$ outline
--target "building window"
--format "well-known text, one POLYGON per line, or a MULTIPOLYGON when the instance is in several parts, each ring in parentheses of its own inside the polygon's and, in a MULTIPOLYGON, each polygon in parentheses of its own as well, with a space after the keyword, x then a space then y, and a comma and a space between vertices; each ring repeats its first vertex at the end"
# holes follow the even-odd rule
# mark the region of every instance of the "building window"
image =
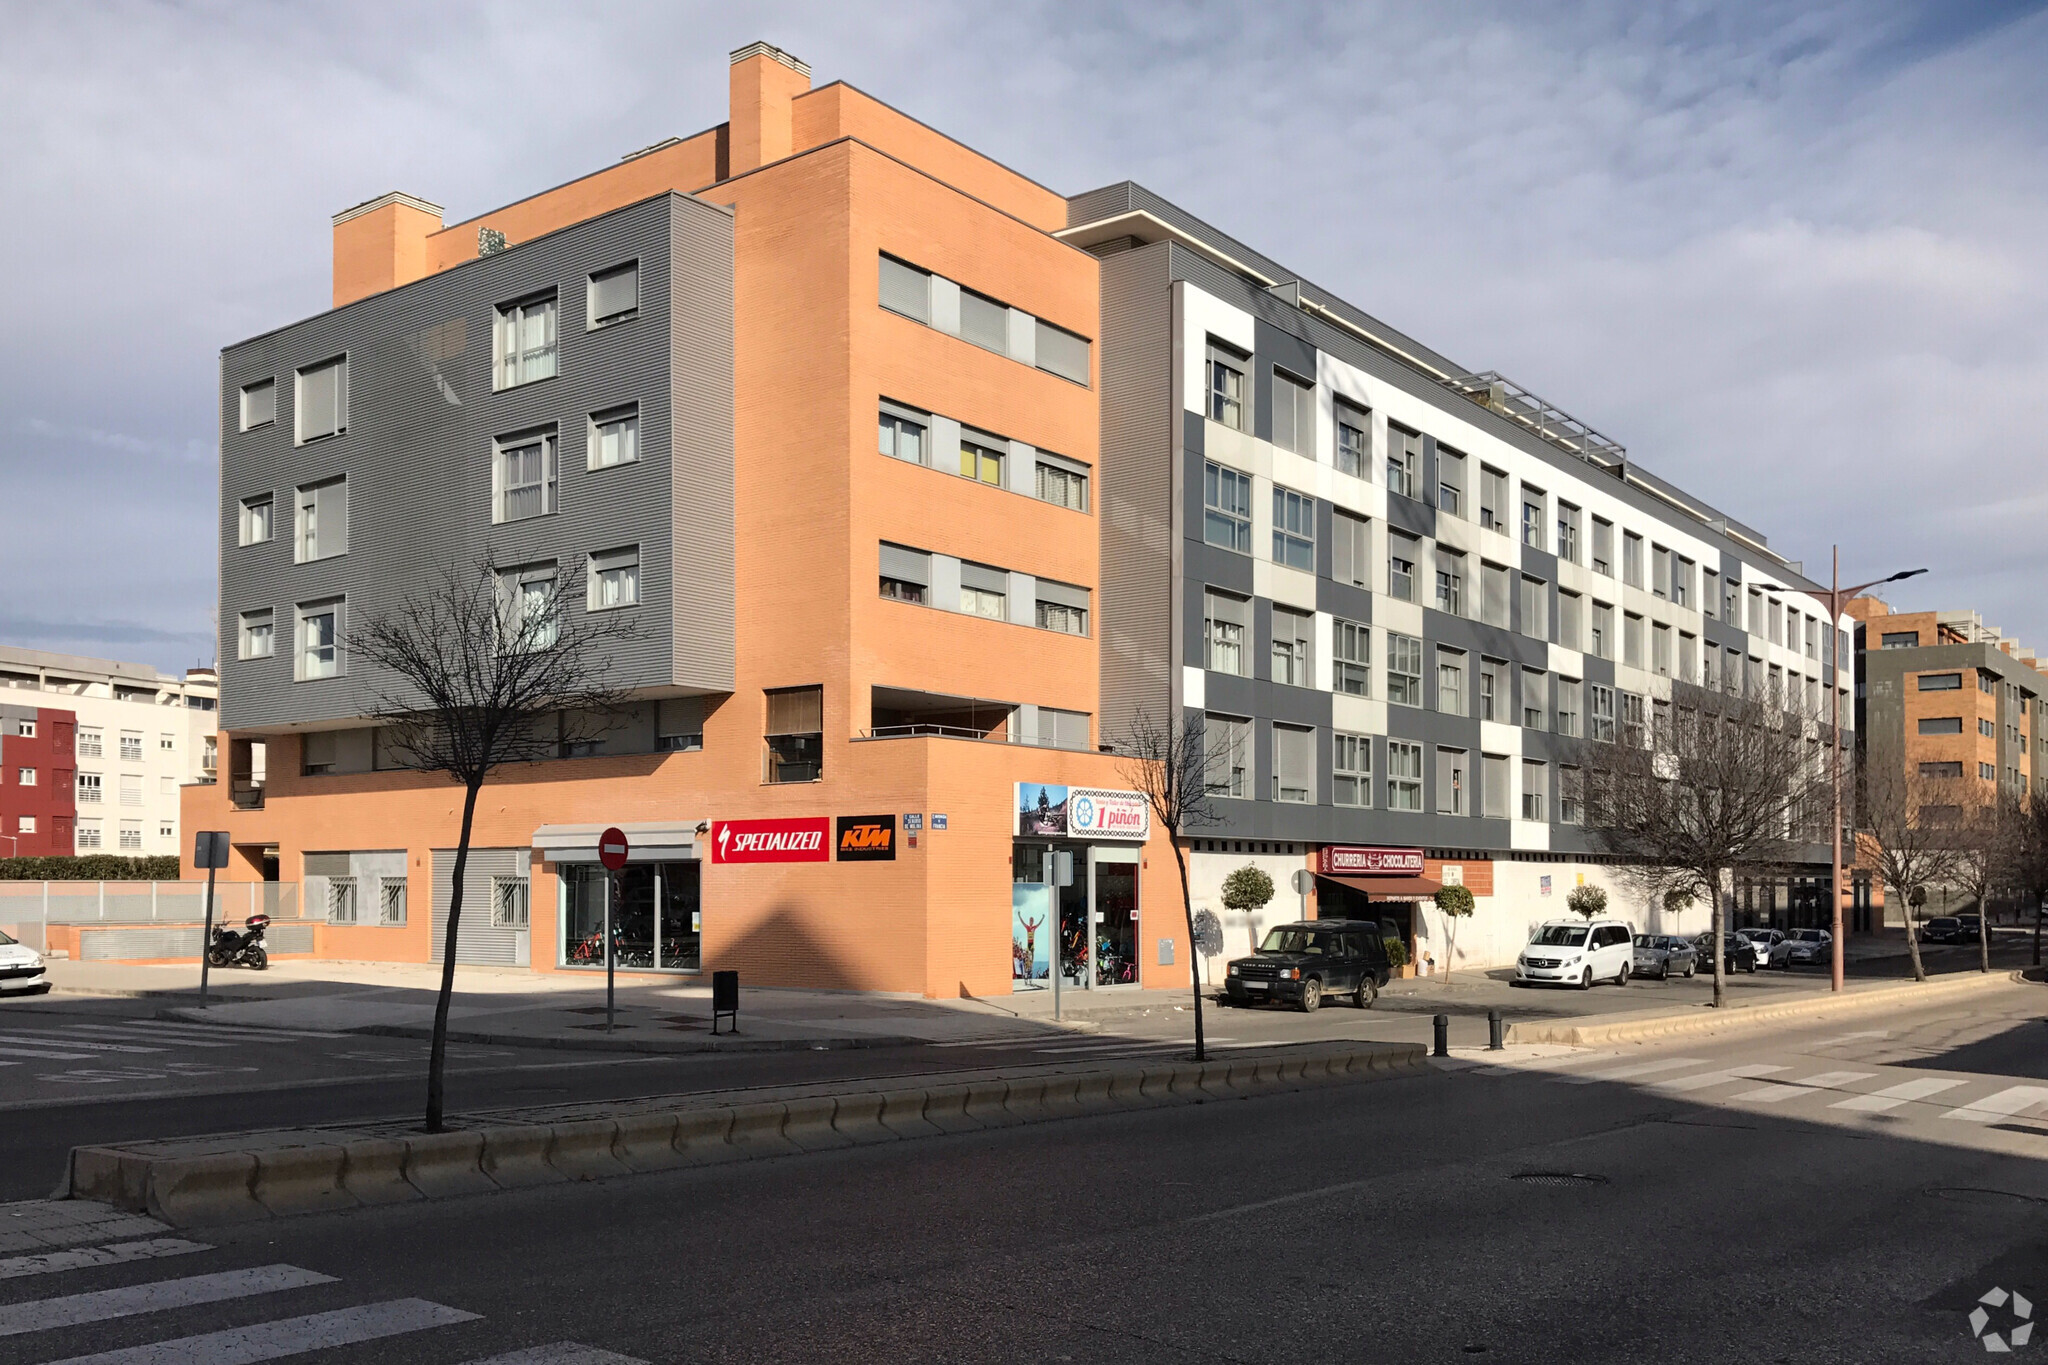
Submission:
POLYGON ((1206 785, 1209 795, 1242 798, 1249 795, 1250 750, 1250 722, 1245 719, 1209 713, 1204 717, 1207 773, 1206 785))
POLYGON ((1333 508, 1332 523, 1333 534, 1332 573, 1336 581, 1358 587, 1370 587, 1370 557, 1367 519, 1333 508))
POLYGON ((589 422, 587 468, 595 470, 637 462, 638 405, 630 405, 592 415, 589 422))
POLYGON ((512 876, 493 876, 492 881, 492 927, 496 929, 525 930, 530 927, 530 882, 528 878, 512 876))
POLYGON ((1631 532, 1624 532, 1623 539, 1622 575, 1625 585, 1641 588, 1643 584, 1643 537, 1631 532))
POLYGON ((295 441, 299 444, 345 432, 348 421, 348 363, 345 356, 298 370, 295 374, 295 441))
POLYGON ((357 880, 354 876, 332 876, 327 879, 327 922, 331 924, 352 925, 358 923, 357 880))
POLYGON ((929 273, 885 255, 880 257, 879 302, 881 307, 929 325, 931 321, 931 277, 929 273))
POLYGON ((1389 631, 1388 636, 1388 700, 1395 704, 1413 707, 1422 707, 1422 640, 1389 631))
POLYGON ((1539 729, 1547 728, 1547 674, 1543 671, 1525 667, 1520 670, 1521 688, 1521 723, 1524 728, 1539 729))
POLYGON ((1372 806, 1371 781, 1371 738, 1364 735, 1337 733, 1333 735, 1333 800, 1336 805, 1365 808, 1372 806))
POLYGON ((1042 453, 1037 456, 1036 481, 1036 495, 1040 500, 1083 513, 1089 511, 1089 476, 1087 466, 1042 453))
POLYGON ((494 483, 496 495, 493 520, 499 523, 512 522, 554 513, 557 502, 557 461, 555 432, 548 431, 500 439, 496 444, 494 483))
POLYGON ((1930 717, 1919 719, 1917 723, 1918 733, 1922 735, 1961 735, 1963 731, 1962 717, 1930 717))
POLYGON ((1919 773, 1922 778, 1942 780, 1947 779, 1960 779, 1963 775, 1963 764, 1959 761, 1952 762, 1924 762, 1919 764, 1919 773))
POLYGON ((1961 673, 1924 673, 1917 675, 1917 691, 1938 691, 1961 690, 1961 673))
POLYGON ((595 328, 626 320, 638 312, 637 261, 589 275, 587 283, 587 305, 588 327, 595 328))
POLYGON ((1463 454, 1439 444, 1437 448, 1438 509, 1447 516, 1463 517, 1466 461, 1463 454))
POLYGON ((1315 800, 1314 729, 1276 723, 1273 728, 1274 749, 1273 800, 1281 802, 1312 805, 1315 800))
POLYGON ((38 779, 38 770, 32 767, 19 767, 17 771, 17 784, 26 787, 36 786, 38 779))
POLYGON ((1316 408, 1315 387, 1312 382, 1298 379, 1276 369, 1273 376, 1273 443, 1280 448, 1313 459, 1315 454, 1316 408))
POLYGON ((963 288, 960 292, 960 338, 1000 355, 1007 355, 1009 348, 1009 309, 1000 302, 963 288))
POLYGON ((1436 608, 1453 616, 1462 615, 1462 587, 1465 560, 1462 554, 1439 546, 1436 556, 1436 608))
POLYGON ((1675 605, 1689 608, 1692 604, 1692 586, 1695 562, 1682 556, 1674 556, 1673 563, 1671 587, 1672 599, 1675 605))
POLYGON ((1241 431, 1249 431, 1251 426, 1247 409, 1246 370, 1249 358, 1211 340, 1208 348, 1207 365, 1208 372, 1209 418, 1224 426, 1241 431))
POLYGON ((1613 609, 1610 604, 1594 601, 1592 609, 1589 649, 1596 657, 1611 660, 1613 656, 1613 609))
POLYGON ((386 926, 404 926, 407 921, 407 879, 402 876, 387 876, 379 879, 379 924, 386 926))
POLYGON ((159 795, 166 797, 175 797, 178 789, 178 782, 175 776, 164 775, 159 778, 159 795))
POLYGON ((963 437, 959 454, 958 471, 962 477, 1000 488, 1004 482, 1003 474, 1006 452, 990 444, 968 437, 963 437))
POLYGON ((1547 789, 1547 765, 1543 762, 1524 759, 1522 765, 1522 790, 1521 811, 1522 819, 1530 821, 1541 821, 1545 819, 1545 797, 1547 789))
POLYGON ((1467 813, 1465 773, 1468 754, 1465 750, 1439 747, 1436 751, 1437 759, 1436 786, 1436 810, 1437 814, 1461 816, 1467 813))
POLYGON ((1436 680, 1436 709, 1443 713, 1458 716, 1466 715, 1465 688, 1466 656, 1463 652, 1439 647, 1437 651, 1436 680))
POLYGON ((1548 584, 1542 580, 1525 576, 1521 580, 1521 633, 1535 639, 1547 640, 1549 635, 1548 608, 1548 584))
POLYGON ((302 605, 297 610, 297 678, 301 681, 337 677, 341 671, 340 626, 343 603, 340 598, 302 605))
POLYGON ((1613 523, 1595 516, 1592 527, 1591 554, 1591 567, 1595 573, 1612 576, 1613 536, 1613 523))
POLYGON ((1206 543, 1246 554, 1251 554, 1251 481, 1249 476, 1213 463, 1206 463, 1204 478, 1205 515, 1204 536, 1206 543))
POLYGON ((295 506, 295 559, 299 562, 309 562, 345 554, 348 549, 349 502, 346 475, 297 488, 295 506))
POLYGON ((1422 784, 1423 750, 1420 744, 1390 739, 1388 746, 1387 808, 1391 811, 1418 812, 1422 810, 1422 784))
POLYGON ((118 846, 121 851, 128 852, 140 851, 143 845, 142 825, 140 821, 123 821, 119 823, 118 836, 118 846))
POLYGON ((1546 547, 1545 526, 1545 495, 1542 490, 1523 485, 1521 536, 1523 544, 1541 550, 1546 547))
POLYGON ((1704 616, 1711 619, 1716 617, 1719 606, 1719 576, 1713 570, 1704 570, 1702 574, 1702 585, 1700 609, 1704 616))
POLYGON ((1996 768, 1994 764, 1979 762, 1978 767, 1980 779, 1988 781, 1995 780, 1997 775, 1996 768))
POLYGON ((1555 707, 1556 733, 1563 736, 1574 737, 1580 733, 1580 710, 1582 691, 1581 680, 1559 678, 1557 683, 1555 707))
POLYGON ((1722 584, 1722 619, 1728 626, 1741 628, 1740 604, 1741 588, 1738 580, 1732 577, 1726 577, 1722 584))
POLYGON ((274 533, 274 501, 272 495, 266 493, 245 499, 240 503, 238 533, 239 543, 244 546, 270 542, 274 533))
POLYGON ((1036 323, 1034 362, 1037 368, 1084 386, 1090 383, 1090 345, 1087 340, 1039 319, 1036 323))
POLYGON ((885 403, 879 414, 879 453, 919 465, 925 463, 928 446, 929 416, 918 411, 885 403))
POLYGON ((1556 638, 1558 642, 1574 650, 1584 649, 1583 626, 1583 600, 1579 594, 1560 590, 1557 597, 1557 627, 1556 638))
POLYGON ((16 720, 15 734, 20 737, 27 738, 35 738, 37 733, 37 724, 35 720, 29 719, 16 720))
POLYGON ((1313 634, 1313 615, 1275 606, 1272 612, 1272 678, 1275 682, 1297 686, 1312 686, 1313 670, 1310 651, 1313 634))
POLYGON ((1482 563, 1482 585, 1481 618, 1486 624, 1505 629, 1510 625, 1510 574, 1507 567, 1490 563, 1482 563))
POLYGON ((1589 738, 1606 742, 1614 742, 1615 736, 1614 689, 1605 685, 1587 684, 1586 688, 1589 738))
POLYGON ((1583 801, 1583 769, 1573 766, 1561 766, 1558 773, 1558 816, 1561 824, 1577 826, 1583 823, 1584 806, 1583 801))
POLYGON ((1644 667, 1644 617, 1634 613, 1624 613, 1623 662, 1626 666, 1640 668, 1644 667))
POLYGON ((1389 422, 1387 460, 1387 487, 1389 492, 1410 498, 1418 498, 1419 471, 1421 459, 1421 437, 1417 433, 1389 422))
POLYGON ((1036 580, 1035 622, 1039 628, 1085 637, 1088 633, 1088 589, 1041 579, 1036 580))
POLYGON ((1414 602, 1416 567, 1420 552, 1420 543, 1417 538, 1398 531, 1390 531, 1388 536, 1389 550, 1389 568, 1388 591, 1390 596, 1398 600, 1414 602))
POLYGON ((79 772, 77 776, 76 804, 98 804, 102 803, 103 789, 102 775, 98 773, 79 772))
POLYGON ((1480 513, 1480 525, 1485 529, 1506 533, 1506 516, 1509 509, 1507 475, 1501 470, 1482 465, 1480 513))
POLYGON ((1672 669, 1672 634, 1669 626, 1661 622, 1656 622, 1652 624, 1651 641, 1651 661, 1652 671, 1662 676, 1670 676, 1672 669))
POLYGON ((1239 676, 1248 676, 1249 601, 1210 589, 1204 592, 1204 667, 1209 670, 1239 676))
POLYGON ((963 562, 961 566, 962 583, 960 609, 964 613, 998 621, 1007 619, 1007 597, 1008 575, 1002 570, 987 566, 963 562))
POLYGON ((1505 661, 1483 657, 1479 675, 1479 705, 1480 719, 1487 721, 1505 721, 1508 717, 1506 707, 1508 692, 1506 681, 1509 675, 1509 666, 1505 661))
POLYGON ((1333 405, 1336 429, 1336 467, 1340 472, 1362 478, 1369 478, 1370 458, 1370 418, 1366 411, 1337 399, 1333 405))
POLYGON ((556 298, 550 296, 500 307, 496 313, 495 336, 495 389, 501 390, 555 376, 557 372, 556 298))
POLYGON ((1995 737, 1995 728, 1992 721, 1980 718, 1978 722, 1980 735, 1987 737, 1995 737))
POLYGON ((124 730, 119 733, 119 758, 124 761, 139 762, 142 758, 143 738, 141 732, 124 730))
POLYGON ((244 386, 240 389, 239 418, 240 430, 247 431, 253 428, 274 423, 276 415, 276 388, 274 378, 266 378, 244 386))
POLYGON ((1644 697, 1640 694, 1621 691, 1618 695, 1619 706, 1618 733, 1624 743, 1645 747, 1649 738, 1644 722, 1644 697))
POLYGON ((1557 522, 1558 532, 1557 554, 1560 559, 1575 563, 1579 561, 1579 545, 1581 518, 1580 509, 1570 504, 1559 501, 1557 522))
POLYGON ((77 732, 76 751, 78 758, 100 758, 103 752, 102 731, 97 727, 85 727, 81 726, 77 732))
POLYGON ((79 820, 76 831, 77 848, 81 851, 99 850, 102 846, 101 822, 97 820, 79 820))
POLYGON ((1370 695, 1370 630, 1367 626, 1345 620, 1333 620, 1332 642, 1333 656, 1333 688, 1336 692, 1364 697, 1370 695))
POLYGON ((547 562, 500 571, 498 584, 499 650, 506 652, 531 652, 552 648, 559 636, 557 565, 547 562))
POLYGON ((819 781, 822 775, 822 686, 767 690, 766 694, 766 780, 771 783, 819 781))
POLYGON ((1652 591, 1654 596, 1667 600, 1671 597, 1672 559, 1671 552, 1663 546, 1652 545, 1652 591))
POLYGON ((1979 671, 1977 675, 1977 682, 1980 691, 1986 694, 1990 694, 1994 692, 1998 679, 1995 675, 1979 671))
POLYGON ((640 562, 640 551, 638 545, 624 547, 591 555, 588 562, 588 594, 587 609, 593 611, 607 610, 637 605, 640 562))
POLYGON ((37 817, 32 815, 22 815, 17 818, 17 833, 28 834, 37 832, 37 817))
POLYGON ((1272 558, 1274 563, 1310 572, 1315 568, 1314 543, 1314 500, 1276 485, 1273 490, 1272 558))
POLYGON ((1881 637, 1881 649, 1897 649, 1916 648, 1919 644, 1919 636, 1916 630, 1906 632, 1884 632, 1881 637))
POLYGON ((246 660, 272 657, 274 650, 274 612, 268 608, 241 613, 239 619, 238 644, 238 658, 246 660))
POLYGON ((1511 791, 1509 755, 1482 754, 1480 802, 1482 817, 1494 819, 1507 819, 1510 815, 1511 791))
POLYGON ((175 750, 175 736, 171 733, 160 733, 159 749, 163 752, 170 752, 175 750))

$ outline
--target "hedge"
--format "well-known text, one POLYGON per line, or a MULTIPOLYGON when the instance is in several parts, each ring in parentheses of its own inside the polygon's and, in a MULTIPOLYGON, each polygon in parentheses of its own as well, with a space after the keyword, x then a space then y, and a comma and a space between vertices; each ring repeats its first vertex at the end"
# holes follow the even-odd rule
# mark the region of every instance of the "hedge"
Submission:
POLYGON ((0 881, 117 881, 178 880, 180 875, 180 859, 173 855, 130 857, 102 854, 57 856, 0 858, 0 881))

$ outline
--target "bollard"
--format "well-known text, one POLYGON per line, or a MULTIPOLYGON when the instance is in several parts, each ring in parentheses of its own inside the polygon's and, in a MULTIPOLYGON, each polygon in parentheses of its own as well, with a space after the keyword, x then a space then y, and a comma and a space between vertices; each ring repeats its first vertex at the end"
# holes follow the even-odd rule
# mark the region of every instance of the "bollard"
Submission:
POLYGON ((1502 1012, 1497 1008, 1489 1010, 1488 1018, 1489 1024, 1489 1039, 1488 1050, 1504 1050, 1504 1023, 1502 1012))
POLYGON ((1434 1036, 1433 1056, 1442 1057, 1448 1056, 1448 1033, 1449 1017, 1445 1014, 1437 1014, 1433 1016, 1434 1036))

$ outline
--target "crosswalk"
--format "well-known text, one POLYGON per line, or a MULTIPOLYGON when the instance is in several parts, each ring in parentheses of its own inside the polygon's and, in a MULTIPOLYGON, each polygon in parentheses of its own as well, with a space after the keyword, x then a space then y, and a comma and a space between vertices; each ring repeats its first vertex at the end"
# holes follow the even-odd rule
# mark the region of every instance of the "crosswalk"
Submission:
MULTIPOLYGON (((207 1306, 248 1302, 281 1309, 278 1315, 252 1324, 186 1334, 168 1332, 146 1343, 79 1355, 36 1357, 50 1365, 255 1365, 321 1351, 365 1345, 367 1352, 347 1359, 376 1360, 374 1344, 484 1321, 483 1315, 416 1297, 391 1298, 310 1312, 294 1312, 293 1296, 344 1284, 342 1278, 287 1264, 277 1263, 164 1277, 135 1283, 0 1303, 0 1341, 150 1318, 207 1306)), ((176 1238, 153 1238, 0 1260, 0 1281, 28 1276, 77 1274, 93 1268, 215 1252, 212 1246, 176 1238)), ((649 1365, 646 1361, 573 1341, 558 1341, 465 1360, 461 1365, 649 1365)))
POLYGON ((339 1038, 347 1035, 329 1032, 218 1026, 155 1020, 135 1020, 119 1023, 68 1022, 45 1024, 7 1022, 0 1026, 0 1066, 20 1065, 24 1060, 88 1060, 103 1061, 146 1057, 182 1051, 211 1052, 254 1044, 287 1045, 309 1038, 339 1038))

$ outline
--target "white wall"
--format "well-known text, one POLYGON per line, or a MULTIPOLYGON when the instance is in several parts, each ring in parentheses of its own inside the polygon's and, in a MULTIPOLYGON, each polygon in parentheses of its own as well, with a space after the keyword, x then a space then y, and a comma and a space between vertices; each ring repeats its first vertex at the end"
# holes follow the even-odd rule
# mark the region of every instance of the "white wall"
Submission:
POLYGON ((1210 982, 1219 982, 1225 961, 1252 952, 1258 938, 1271 926, 1305 918, 1304 898, 1292 889, 1292 875, 1308 866, 1307 846, 1266 843, 1266 847, 1295 848, 1293 854, 1193 852, 1188 855, 1191 900, 1196 911, 1211 910, 1223 925, 1224 953, 1207 961, 1210 982), (1259 868, 1272 878, 1275 889, 1274 899, 1261 910, 1249 912, 1226 910, 1222 898, 1222 881, 1232 872, 1247 865, 1259 868))
POLYGON ((217 711, 189 708, 183 693, 166 689, 159 702, 119 700, 111 696, 55 692, 33 692, 36 706, 74 711, 79 731, 99 730, 103 748, 99 758, 78 757, 77 771, 102 775, 102 799, 97 805, 79 804, 77 821, 98 820, 103 838, 96 852, 132 856, 179 854, 182 848, 179 787, 208 777, 203 765, 206 738, 217 733, 217 711), (138 806, 121 805, 120 779, 125 773, 142 776, 142 803, 138 806), (139 762, 120 758, 120 736, 123 731, 139 732, 143 740, 139 762), (123 821, 140 821, 143 836, 140 849, 120 847, 119 833, 123 821))

